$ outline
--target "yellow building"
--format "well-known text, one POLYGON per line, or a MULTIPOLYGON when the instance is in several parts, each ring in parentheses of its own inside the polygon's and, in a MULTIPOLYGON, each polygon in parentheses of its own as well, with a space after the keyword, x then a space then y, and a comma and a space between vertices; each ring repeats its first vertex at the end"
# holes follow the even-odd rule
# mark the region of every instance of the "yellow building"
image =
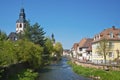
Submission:
POLYGON ((120 45, 120 29, 116 28, 115 27, 114 25, 112 28, 109 28, 104 30, 100 33, 94 36, 94 39, 92 45, 92 62, 95 63, 99 63, 97 64, 102 63, 104 63, 105 62, 103 54, 101 55, 99 51, 98 53, 98 46, 100 45, 100 41, 104 39, 106 39, 107 43, 108 46, 112 46, 111 47, 110 49, 105 52, 107 52, 106 59, 106 63, 109 63, 115 60, 118 60, 119 59, 120 45))

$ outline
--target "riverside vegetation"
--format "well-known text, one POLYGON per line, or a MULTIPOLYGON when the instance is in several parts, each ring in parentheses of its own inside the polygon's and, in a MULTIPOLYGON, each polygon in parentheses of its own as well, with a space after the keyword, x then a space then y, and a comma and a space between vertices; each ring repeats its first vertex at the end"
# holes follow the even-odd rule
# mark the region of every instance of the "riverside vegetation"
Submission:
POLYGON ((71 62, 69 62, 67 63, 71 65, 74 72, 78 74, 89 78, 93 78, 97 77, 97 79, 95 80, 120 80, 120 76, 119 78, 120 72, 118 71, 107 71, 99 69, 91 68, 83 67, 79 65, 75 64, 71 62))
MULTIPOLYGON (((9 40, 5 32, 4 32, 0 30, 0 67, 8 67, 9 69, 9 66, 15 64, 24 63, 26 62, 29 67, 28 68, 30 69, 25 69, 18 73, 19 74, 15 74, 12 76, 8 76, 9 79, 9 77, 13 80, 34 80, 38 75, 39 74, 33 71, 36 71, 38 69, 42 68, 46 65, 51 63, 50 62, 53 56, 52 54, 54 51, 54 55, 56 54, 58 58, 56 59, 60 59, 62 50, 63 50, 62 47, 61 43, 57 42, 55 43, 58 45, 53 46, 53 43, 51 38, 45 37, 45 32, 44 32, 42 27, 37 23, 36 23, 33 25, 31 25, 27 20, 26 25, 26 30, 22 33, 17 34, 19 38, 18 40, 14 41, 9 40), (16 77, 16 78, 13 77, 17 76, 16 77)), ((4 73, 4 69, 0 69, 0 76, 1 78, 2 76, 1 74, 4 73)))
POLYGON ((37 77, 40 75, 36 72, 32 72, 34 71, 30 69, 26 69, 22 71, 17 74, 16 74, 11 77, 9 77, 9 80, 37 80, 37 77))

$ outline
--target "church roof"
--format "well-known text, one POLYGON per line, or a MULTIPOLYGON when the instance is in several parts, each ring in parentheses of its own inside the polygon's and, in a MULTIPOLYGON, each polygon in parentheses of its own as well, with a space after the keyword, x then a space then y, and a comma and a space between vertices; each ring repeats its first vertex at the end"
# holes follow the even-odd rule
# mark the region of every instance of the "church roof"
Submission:
POLYGON ((26 21, 26 16, 25 15, 24 8, 21 8, 19 16, 19 19, 15 22, 18 23, 25 23, 26 21))
POLYGON ((17 33, 13 32, 12 32, 8 35, 8 39, 14 41, 17 39, 18 39, 17 33))
POLYGON ((25 23, 27 21, 23 19, 19 19, 15 22, 20 23, 25 23))

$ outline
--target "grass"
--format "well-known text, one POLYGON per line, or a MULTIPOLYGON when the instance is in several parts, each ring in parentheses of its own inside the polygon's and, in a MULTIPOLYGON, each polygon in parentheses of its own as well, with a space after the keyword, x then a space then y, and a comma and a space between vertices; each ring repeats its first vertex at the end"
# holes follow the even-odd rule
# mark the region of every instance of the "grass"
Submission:
POLYGON ((74 72, 78 74, 86 77, 90 77, 93 76, 98 77, 99 75, 100 79, 98 80, 120 80, 120 71, 107 71, 93 68, 82 67, 82 66, 71 63, 73 62, 68 62, 68 65, 69 63, 72 67, 74 72))

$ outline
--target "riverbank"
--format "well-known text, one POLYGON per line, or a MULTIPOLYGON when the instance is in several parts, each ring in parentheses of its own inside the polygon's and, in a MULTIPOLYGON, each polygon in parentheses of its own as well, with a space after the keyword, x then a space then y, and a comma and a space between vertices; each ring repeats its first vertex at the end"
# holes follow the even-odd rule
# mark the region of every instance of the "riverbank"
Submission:
POLYGON ((78 74, 86 77, 91 78, 98 80, 120 80, 119 73, 120 75, 120 72, 118 71, 107 71, 99 69, 86 67, 83 67, 80 65, 75 64, 71 62, 69 62, 67 63, 71 65, 74 72, 78 74))

